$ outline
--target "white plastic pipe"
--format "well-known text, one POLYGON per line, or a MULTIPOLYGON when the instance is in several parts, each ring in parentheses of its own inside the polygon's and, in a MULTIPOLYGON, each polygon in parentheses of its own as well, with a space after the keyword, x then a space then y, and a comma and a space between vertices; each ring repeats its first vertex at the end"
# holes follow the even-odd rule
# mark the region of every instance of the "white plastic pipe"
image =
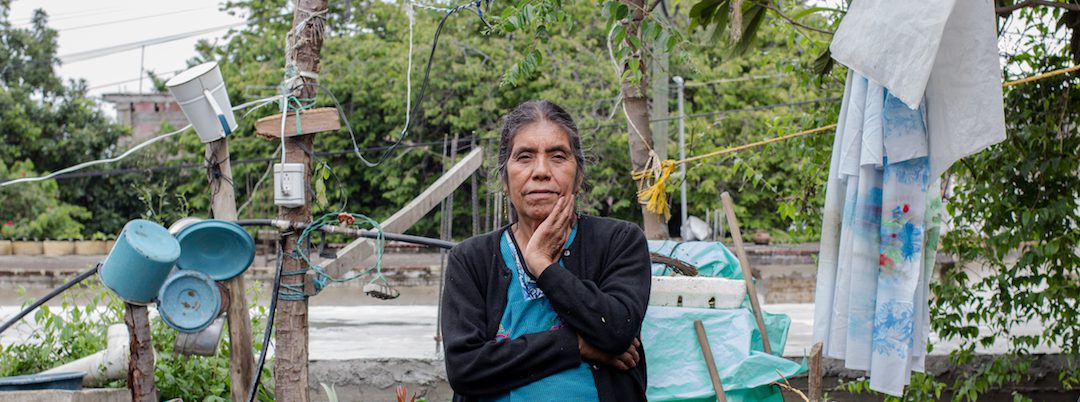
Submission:
POLYGON ((43 372, 42 374, 47 374, 65 372, 83 372, 87 373, 83 380, 83 385, 88 387, 101 385, 109 381, 126 378, 130 353, 130 340, 126 325, 122 324, 114 324, 107 329, 107 345, 106 349, 77 360, 43 372))

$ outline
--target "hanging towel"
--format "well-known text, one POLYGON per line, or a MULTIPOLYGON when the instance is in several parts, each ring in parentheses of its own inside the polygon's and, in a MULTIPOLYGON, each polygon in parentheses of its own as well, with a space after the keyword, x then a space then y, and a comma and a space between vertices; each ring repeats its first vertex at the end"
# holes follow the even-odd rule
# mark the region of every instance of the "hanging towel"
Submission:
POLYGON ((926 339, 929 334, 928 285, 937 245, 940 199, 935 177, 930 175, 929 144, 924 107, 912 110, 883 87, 856 73, 849 73, 828 178, 815 301, 814 340, 823 342, 824 356, 844 360, 845 368, 869 371, 871 389, 900 396, 913 371, 923 371, 926 339))
POLYGON ((919 107, 925 98, 927 120, 930 172, 931 177, 937 177, 958 160, 1005 139, 1005 131, 994 5, 992 0, 911 0, 907 1, 859 0, 853 2, 833 38, 830 48, 833 58, 873 82, 879 83, 911 109, 919 107))

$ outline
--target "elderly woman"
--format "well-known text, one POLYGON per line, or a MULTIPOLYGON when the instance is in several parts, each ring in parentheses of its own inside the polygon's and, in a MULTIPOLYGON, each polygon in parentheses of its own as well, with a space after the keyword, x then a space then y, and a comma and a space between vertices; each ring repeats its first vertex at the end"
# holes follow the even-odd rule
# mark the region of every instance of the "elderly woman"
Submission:
POLYGON ((504 191, 509 195, 514 223, 490 233, 471 238, 451 250, 445 281, 442 318, 447 376, 458 401, 644 401, 646 386, 645 355, 638 338, 650 291, 650 263, 646 240, 638 227, 627 222, 577 214, 574 200, 584 183, 584 158, 576 125, 567 112, 550 101, 530 101, 519 106, 507 115, 501 134, 498 166, 504 191))

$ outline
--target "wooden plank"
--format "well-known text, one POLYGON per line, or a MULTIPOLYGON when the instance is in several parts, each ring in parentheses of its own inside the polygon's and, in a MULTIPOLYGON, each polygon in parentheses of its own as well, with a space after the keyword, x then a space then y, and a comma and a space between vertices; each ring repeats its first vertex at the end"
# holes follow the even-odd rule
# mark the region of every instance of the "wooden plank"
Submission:
POLYGON ((695 320, 694 324, 698 339, 710 376, 718 402, 727 402, 723 388, 708 340, 707 335, 701 320, 695 320))
MULTIPOLYGON (((380 223, 384 231, 396 233, 403 233, 429 212, 463 183, 476 171, 480 168, 483 160, 483 150, 478 146, 452 167, 422 193, 389 218, 380 223)), ((371 239, 358 238, 347 245, 337 253, 337 258, 323 262, 323 267, 330 275, 339 276, 358 266, 374 252, 374 243, 371 239)))
POLYGON ((133 402, 158 402, 158 393, 154 381, 154 359, 148 310, 146 306, 125 303, 125 323, 127 327, 130 339, 129 348, 130 353, 127 380, 133 402))
POLYGON ((772 353, 767 331, 765 326, 761 309, 756 289, 746 253, 744 247, 738 222, 734 210, 732 199, 728 192, 723 192, 721 195, 723 205, 738 259, 739 259, 741 268, 753 311, 763 343, 763 348, 766 353, 772 353))
MULTIPOLYGON (((226 314, 231 348, 229 357, 230 377, 230 397, 233 402, 245 401, 254 379, 254 356, 250 315, 246 296, 244 275, 239 275, 225 282, 230 302, 226 314)), ((214 219, 231 220, 237 219, 234 188, 231 171, 230 153, 227 138, 223 138, 206 145, 205 155, 207 160, 213 161, 208 170, 208 176, 211 193, 211 212, 214 219)))
POLYGON ((823 394, 823 381, 824 373, 822 353, 823 349, 823 342, 818 342, 813 345, 810 353, 808 378, 809 388, 809 398, 811 402, 818 402, 822 400, 823 394))
MULTIPOLYGON (((305 110, 300 112, 301 129, 302 133, 298 134, 296 128, 296 112, 288 112, 285 123, 285 137, 291 137, 306 134, 339 130, 341 126, 339 110, 332 107, 325 107, 305 110)), ((268 140, 280 140, 281 134, 281 113, 261 118, 257 120, 255 125, 256 133, 268 140)))

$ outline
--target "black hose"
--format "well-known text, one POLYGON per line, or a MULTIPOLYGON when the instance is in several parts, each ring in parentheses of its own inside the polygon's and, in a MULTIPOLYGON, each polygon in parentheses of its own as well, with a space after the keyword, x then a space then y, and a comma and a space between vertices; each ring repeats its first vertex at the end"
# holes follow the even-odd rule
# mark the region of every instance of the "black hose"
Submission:
POLYGON ((93 268, 80 274, 60 287, 58 287, 23 310, 18 314, 0 326, 0 333, 2 333, 30 313, 56 296, 93 275, 97 273, 100 267, 100 263, 93 268))
MULTIPOLYGON (((443 240, 411 235, 383 232, 382 235, 384 239, 440 248, 450 249, 457 245, 457 243, 443 240)), ((236 220, 235 223, 241 226, 272 226, 276 227, 271 219, 247 219, 245 220, 236 220)), ((362 237, 375 239, 379 237, 379 232, 375 231, 354 230, 349 233, 362 237)), ((309 224, 303 223, 292 223, 291 229, 302 230, 309 224)), ((340 228, 334 227, 324 227, 326 231, 333 230, 340 230, 340 228)))
POLYGON ((280 239, 277 243, 277 260, 273 286, 271 296, 270 308, 263 339, 262 347, 256 368, 255 375, 250 393, 249 392, 248 402, 253 402, 257 392, 269 345, 271 333, 273 328, 276 309, 280 287, 281 274, 283 267, 283 259, 284 259, 282 243, 280 239))

